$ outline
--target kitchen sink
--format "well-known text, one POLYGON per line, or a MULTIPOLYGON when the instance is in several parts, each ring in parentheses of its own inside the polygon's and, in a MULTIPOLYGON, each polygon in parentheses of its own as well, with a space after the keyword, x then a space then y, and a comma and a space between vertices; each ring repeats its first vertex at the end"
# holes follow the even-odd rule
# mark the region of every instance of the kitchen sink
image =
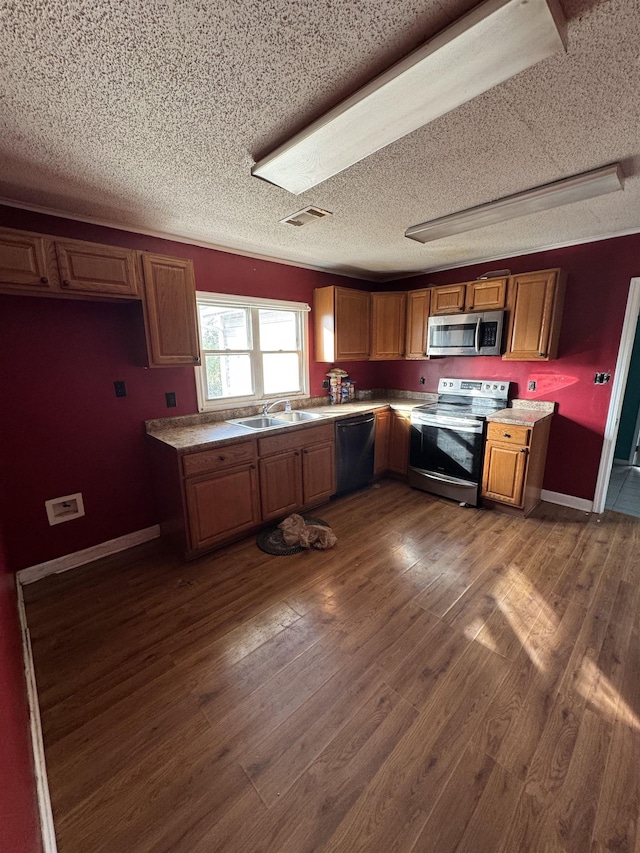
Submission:
POLYGON ((325 415, 299 410, 288 412, 280 412, 276 415, 272 416, 261 416, 259 415, 246 418, 232 419, 226 422, 245 427, 254 430, 265 430, 318 419, 323 418, 325 415))
POLYGON ((278 413, 277 418, 291 423, 319 419, 324 417, 324 415, 300 410, 295 410, 290 412, 278 413))
POLYGON ((288 425, 289 421, 285 421, 278 417, 266 416, 253 416, 253 417, 230 420, 226 422, 249 428, 249 429, 258 430, 284 426, 288 425))

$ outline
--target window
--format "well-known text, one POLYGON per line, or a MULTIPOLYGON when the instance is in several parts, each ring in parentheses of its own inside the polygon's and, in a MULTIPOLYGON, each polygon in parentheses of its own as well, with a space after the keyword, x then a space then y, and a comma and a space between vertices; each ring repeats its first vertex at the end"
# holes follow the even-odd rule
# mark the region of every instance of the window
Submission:
POLYGON ((277 398, 292 398, 306 396, 308 391, 307 323, 309 306, 304 304, 199 292, 197 296, 199 330, 203 364, 196 368, 197 384, 200 410, 223 408, 235 403, 240 405, 277 398))

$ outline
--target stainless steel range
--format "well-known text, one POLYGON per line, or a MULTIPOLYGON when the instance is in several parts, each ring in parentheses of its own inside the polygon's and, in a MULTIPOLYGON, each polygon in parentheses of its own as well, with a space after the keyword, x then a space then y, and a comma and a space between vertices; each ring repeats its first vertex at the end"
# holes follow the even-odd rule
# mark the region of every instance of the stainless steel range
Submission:
POLYGON ((479 502, 487 416, 507 406, 510 382, 497 380, 461 379, 439 379, 437 402, 414 408, 412 413, 408 480, 410 486, 473 506, 478 506, 479 502))

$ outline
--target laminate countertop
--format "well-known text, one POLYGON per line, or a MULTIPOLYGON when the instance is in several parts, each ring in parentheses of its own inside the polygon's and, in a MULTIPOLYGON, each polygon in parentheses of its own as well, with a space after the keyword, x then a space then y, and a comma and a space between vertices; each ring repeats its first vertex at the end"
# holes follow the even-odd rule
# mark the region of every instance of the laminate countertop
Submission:
POLYGON ((501 410, 487 417, 487 422, 494 422, 532 427, 537 423, 552 416, 555 410, 556 404, 552 402, 540 401, 522 401, 514 400, 512 407, 501 410))
MULTIPOLYGON (((305 422, 298 422, 278 428, 255 430, 221 420, 206 422, 196 422, 208 416, 191 416, 147 422, 146 431, 149 436, 173 448, 182 454, 205 450, 221 443, 235 443, 251 439, 274 435, 297 429, 305 429, 357 415, 389 408, 400 411, 409 411, 415 407, 423 404, 427 401, 424 397, 420 399, 400 398, 354 401, 349 403, 334 405, 312 405, 299 407, 304 411, 311 411, 324 417, 305 422)), ((253 413, 239 410, 231 413, 230 418, 251 417, 253 413)), ((276 417, 279 412, 269 412, 276 417)))

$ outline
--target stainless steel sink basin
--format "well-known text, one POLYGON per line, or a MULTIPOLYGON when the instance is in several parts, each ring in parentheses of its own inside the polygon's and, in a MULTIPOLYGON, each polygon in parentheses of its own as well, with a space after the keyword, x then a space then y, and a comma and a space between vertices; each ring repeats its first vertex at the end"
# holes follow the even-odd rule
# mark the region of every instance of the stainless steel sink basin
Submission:
POLYGON ((255 430, 264 430, 287 426, 295 423, 299 423, 323 418, 323 415, 306 411, 297 410, 289 412, 279 412, 273 416, 262 416, 258 415, 245 418, 231 419, 226 422, 255 430))
POLYGON ((278 419, 292 423, 311 420, 320 419, 325 415, 299 410, 289 412, 279 413, 277 414, 278 419))
POLYGON ((285 426, 290 422, 282 420, 278 417, 266 416, 253 416, 253 417, 229 420, 228 422, 255 430, 261 430, 281 426, 285 426))

